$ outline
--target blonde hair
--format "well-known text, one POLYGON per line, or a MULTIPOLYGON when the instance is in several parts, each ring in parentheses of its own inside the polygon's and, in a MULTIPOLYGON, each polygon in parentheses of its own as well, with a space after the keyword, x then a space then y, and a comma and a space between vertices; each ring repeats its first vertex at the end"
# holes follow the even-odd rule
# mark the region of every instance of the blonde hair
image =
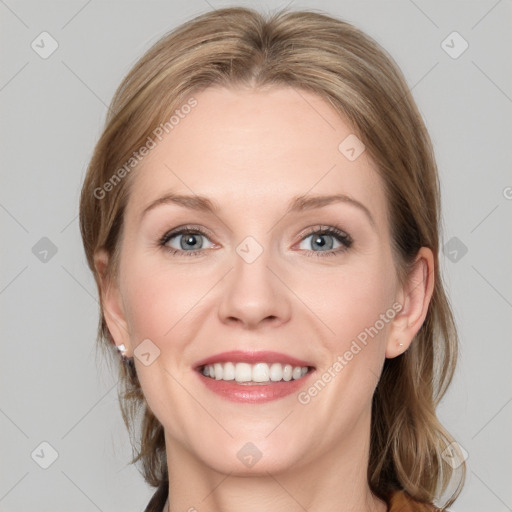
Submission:
MULTIPOLYGON (((350 24, 318 12, 285 10, 266 16, 248 8, 225 8, 204 14, 182 25, 162 38, 139 60, 120 85, 112 101, 104 130, 97 144, 84 181, 80 204, 80 224, 86 256, 100 291, 100 281, 92 258, 101 247, 110 254, 107 273, 116 277, 124 210, 129 196, 132 173, 115 183, 106 195, 97 193, 147 140, 156 127, 167 121, 175 109, 189 101, 193 94, 213 85, 254 87, 287 86, 312 92, 324 99, 349 122, 376 164, 385 185, 395 264, 402 283, 421 246, 429 247, 434 253, 435 287, 426 319, 410 347, 403 355, 386 361, 373 398, 368 482, 372 491, 382 499, 395 489, 403 489, 419 502, 432 503, 457 479, 458 484, 446 503, 448 507, 461 492, 466 466, 461 465, 459 475, 443 460, 442 452, 453 440, 436 417, 436 408, 452 379, 457 357, 457 334, 451 310, 442 284, 438 261, 440 218, 440 195, 437 169, 429 135, 401 71, 390 56, 372 39, 350 24)), ((145 480, 152 486, 161 486, 168 478, 163 427, 146 404, 132 359, 121 362, 113 346, 100 303, 99 345, 114 356, 120 372, 120 404, 126 426, 132 434, 134 453, 132 463, 140 461, 145 480), (135 437, 136 425, 141 427, 140 438, 135 437)))

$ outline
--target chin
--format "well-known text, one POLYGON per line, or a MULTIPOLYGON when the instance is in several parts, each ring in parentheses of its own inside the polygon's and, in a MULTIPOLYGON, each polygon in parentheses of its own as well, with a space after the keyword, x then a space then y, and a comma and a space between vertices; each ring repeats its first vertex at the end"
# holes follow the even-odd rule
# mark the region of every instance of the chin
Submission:
POLYGON ((231 439, 216 440, 200 444, 199 446, 191 447, 197 459, 210 468, 218 472, 235 476, 268 476, 268 473, 275 474, 297 467, 304 458, 303 450, 298 450, 299 445, 288 437, 289 442, 284 442, 282 438, 277 437, 272 440, 267 439, 268 431, 259 435, 253 433, 249 436, 242 434, 231 439))

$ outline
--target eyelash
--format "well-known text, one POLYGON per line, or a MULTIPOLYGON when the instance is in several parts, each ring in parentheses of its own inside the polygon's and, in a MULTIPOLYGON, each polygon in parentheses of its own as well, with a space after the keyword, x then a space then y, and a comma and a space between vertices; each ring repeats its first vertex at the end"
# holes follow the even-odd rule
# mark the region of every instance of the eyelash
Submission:
MULTIPOLYGON (((339 229, 332 226, 328 226, 324 227, 320 226, 309 230, 301 239, 301 241, 313 235, 318 234, 332 236, 345 247, 327 251, 313 251, 305 250, 307 256, 319 257, 334 256, 347 251, 352 246, 353 240, 349 235, 339 229)), ((158 243, 159 246, 168 252, 173 255, 196 256, 200 256, 203 250, 185 251, 169 247, 166 244, 172 239, 180 235, 185 235, 189 234, 200 235, 208 238, 209 235, 201 228, 192 226, 186 226, 166 233, 162 236, 158 243)))

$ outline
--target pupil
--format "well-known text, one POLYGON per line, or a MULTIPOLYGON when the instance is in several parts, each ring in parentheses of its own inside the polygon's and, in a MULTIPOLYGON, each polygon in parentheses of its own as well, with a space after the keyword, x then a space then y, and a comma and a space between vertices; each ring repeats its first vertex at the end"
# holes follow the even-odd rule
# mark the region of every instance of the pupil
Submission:
POLYGON ((185 244, 190 248, 190 246, 192 246, 197 242, 196 237, 196 235, 189 235, 183 240, 185 240, 185 244))
POLYGON ((325 236, 329 236, 327 235, 318 235, 314 240, 313 245, 317 245, 320 248, 332 248, 332 244, 333 243, 329 244, 325 241, 325 236))

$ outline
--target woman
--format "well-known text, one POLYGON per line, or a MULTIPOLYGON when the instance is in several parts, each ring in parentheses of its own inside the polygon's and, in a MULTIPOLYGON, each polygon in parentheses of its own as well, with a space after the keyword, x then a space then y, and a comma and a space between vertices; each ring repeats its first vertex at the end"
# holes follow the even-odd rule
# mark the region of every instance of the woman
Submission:
POLYGON ((457 354, 457 335, 438 266, 439 184, 430 138, 400 70, 377 43, 350 24, 319 13, 282 11, 267 18, 246 8, 228 8, 205 14, 181 26, 155 44, 128 74, 113 99, 107 124, 90 163, 81 196, 80 221, 86 255, 97 282, 101 301, 99 340, 110 353, 119 350, 122 413, 129 430, 141 429, 135 461, 141 461, 145 480, 157 489, 146 511, 208 510, 425 511, 452 504, 462 485, 465 465, 452 438, 439 422, 434 411, 452 378, 457 354))

